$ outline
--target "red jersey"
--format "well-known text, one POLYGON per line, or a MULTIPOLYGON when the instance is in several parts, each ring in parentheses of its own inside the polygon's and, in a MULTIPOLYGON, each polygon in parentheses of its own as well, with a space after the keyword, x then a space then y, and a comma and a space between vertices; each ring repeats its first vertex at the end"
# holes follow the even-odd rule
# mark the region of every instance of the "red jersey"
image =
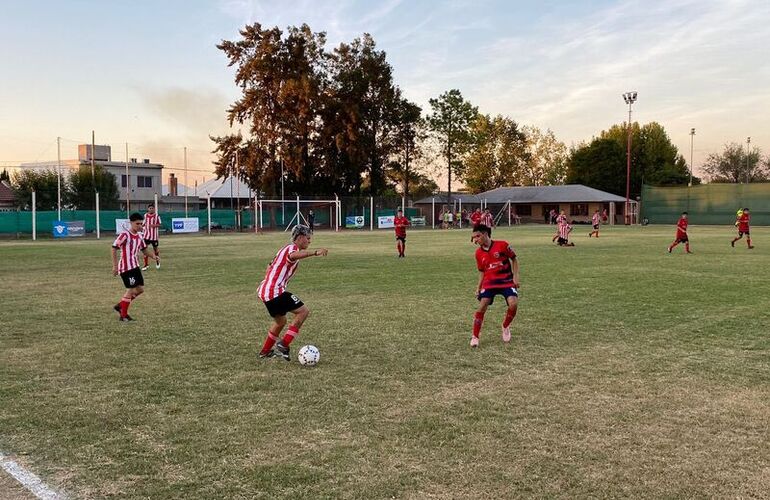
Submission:
POLYGON ((260 284, 257 292, 260 299, 264 302, 270 301, 283 293, 286 289, 287 284, 296 271, 299 261, 290 261, 289 254, 300 249, 293 243, 282 248, 276 255, 271 263, 268 267, 264 279, 260 284))
POLYGON ((476 212, 474 211, 470 216, 470 220, 473 226, 479 224, 482 218, 482 214, 480 212, 476 212))
POLYGON ((158 227, 151 227, 151 225, 160 224, 161 220, 157 213, 152 214, 148 213, 144 217, 144 229, 143 234, 144 239, 154 241, 158 241, 158 227))
POLYGON ((115 249, 120 249, 120 256, 118 262, 118 272, 122 274, 139 266, 137 257, 137 253, 146 247, 146 244, 141 233, 133 233, 130 231, 124 231, 116 238, 112 245, 115 249))
POLYGON ((677 224, 677 229, 676 238, 678 239, 687 238, 688 219, 684 217, 680 217, 680 218, 677 224))
POLYGON ((394 225, 396 237, 406 237, 406 227, 410 225, 410 221, 405 217, 398 217, 398 216, 394 218, 394 225))
POLYGON ((516 254, 507 241, 492 241, 489 249, 477 248, 475 256, 478 270, 484 273, 481 285, 481 290, 500 288, 505 288, 514 287, 511 259, 515 259, 516 254))
POLYGON ((737 221, 738 223, 738 231, 743 232, 749 232, 750 228, 749 229, 750 223, 750 214, 742 213, 742 215, 738 217, 737 221))

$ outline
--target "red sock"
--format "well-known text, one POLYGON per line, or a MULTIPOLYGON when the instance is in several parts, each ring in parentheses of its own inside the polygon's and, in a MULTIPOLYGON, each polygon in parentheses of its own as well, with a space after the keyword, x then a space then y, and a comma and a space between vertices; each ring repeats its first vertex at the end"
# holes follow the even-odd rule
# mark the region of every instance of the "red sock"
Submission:
POLYGON ((148 264, 148 258, 145 254, 144 259, 144 266, 146 267, 148 264))
POLYGON ((511 323, 512 322, 516 315, 517 309, 508 309, 506 313, 505 318, 503 324, 503 328, 507 328, 511 323))
POLYGON ((266 338, 262 348, 261 353, 264 354, 270 351, 278 340, 278 338, 269 331, 268 330, 267 338, 266 338))
POLYGON ((282 340, 283 344, 288 347, 294 339, 299 333, 299 327, 295 326, 296 325, 291 325, 288 329, 282 340))
POLYGON ((130 305, 131 301, 131 299, 124 297, 123 297, 120 302, 120 314, 121 318, 123 318, 127 317, 128 313, 128 309, 130 305))
POLYGON ((473 337, 479 337, 484 317, 484 313, 478 311, 474 313, 473 330, 473 337))
POLYGON ((685 245, 685 249, 689 254, 690 250, 689 243, 686 243, 685 245))

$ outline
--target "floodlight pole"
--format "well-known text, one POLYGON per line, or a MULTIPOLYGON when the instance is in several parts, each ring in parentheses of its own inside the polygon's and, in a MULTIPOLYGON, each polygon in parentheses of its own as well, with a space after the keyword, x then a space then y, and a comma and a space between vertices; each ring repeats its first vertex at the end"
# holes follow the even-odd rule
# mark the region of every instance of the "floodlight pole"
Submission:
POLYGON ((58 218, 57 220, 61 221, 61 160, 60 145, 61 137, 57 137, 57 210, 58 218))
POLYGON ((632 105, 637 99, 637 91, 631 91, 623 94, 624 101, 629 105, 629 116, 627 124, 627 172, 626 195, 625 207, 624 212, 625 224, 630 226, 631 222, 629 211, 630 204, 629 200, 630 196, 630 179, 631 157, 632 131, 631 125, 632 105))
POLYGON ((695 133, 696 129, 695 128, 691 128, 690 134, 691 138, 691 150, 690 167, 688 187, 692 187, 692 183, 693 161, 693 146, 695 133))
POLYGON ((747 167, 747 184, 751 183, 750 182, 750 165, 749 161, 750 151, 750 145, 751 137, 747 137, 747 163, 746 161, 747 167))

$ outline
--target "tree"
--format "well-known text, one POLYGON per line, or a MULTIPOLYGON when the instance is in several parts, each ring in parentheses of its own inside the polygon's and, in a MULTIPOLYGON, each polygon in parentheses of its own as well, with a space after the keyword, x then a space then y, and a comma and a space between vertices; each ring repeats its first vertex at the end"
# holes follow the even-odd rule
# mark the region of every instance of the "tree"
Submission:
POLYGON ((390 162, 389 175, 390 179, 395 181, 402 186, 402 191, 406 197, 410 196, 410 185, 422 174, 414 168, 415 161, 420 159, 423 155, 422 145, 427 136, 424 122, 421 118, 421 108, 405 99, 400 99, 397 104, 392 146, 392 155, 394 159, 390 162))
POLYGON ((217 176, 221 177, 230 173, 236 148, 239 153, 240 176, 254 189, 267 191, 274 196, 279 183, 282 167, 299 183, 311 184, 313 169, 311 145, 318 130, 318 110, 323 85, 324 33, 313 33, 307 25, 289 28, 285 40, 279 28, 265 29, 257 22, 239 31, 242 39, 236 42, 222 41, 217 47, 227 55, 230 66, 236 66, 235 82, 241 88, 242 96, 228 108, 228 119, 231 126, 235 124, 247 125, 250 137, 244 143, 238 134, 210 138, 217 144, 215 151, 219 157, 215 164, 217 176))
MULTIPOLYGON (((387 61, 385 52, 376 50, 376 45, 369 33, 357 38, 350 44, 343 43, 331 54, 329 67, 330 89, 329 93, 334 101, 331 108, 335 114, 327 118, 337 125, 330 126, 335 143, 348 162, 363 165, 367 174, 370 194, 379 194, 384 190, 386 177, 385 166, 394 148, 394 134, 399 124, 399 120, 409 118, 405 113, 400 91, 393 83, 392 68, 387 61)), ((355 187, 356 192, 360 192, 361 181, 355 187)))
POLYGON ((764 182, 770 180, 770 168, 768 168, 768 159, 761 161, 761 149, 754 147, 747 156, 746 150, 742 145, 735 143, 724 144, 723 152, 708 155, 703 167, 712 182, 723 183, 764 182))
MULTIPOLYGON (((632 140, 631 159, 630 197, 635 198, 641 194, 642 184, 659 185, 687 185, 690 176, 685 160, 671 142, 663 127, 655 121, 642 126, 634 122, 631 127, 632 140)), ((599 138, 572 150, 568 165, 567 183, 580 183, 599 189, 605 190, 624 197, 626 193, 627 162, 626 155, 628 127, 624 125, 613 125, 608 131, 602 131, 599 138), (617 146, 614 150, 617 157, 610 157, 611 149, 604 141, 613 141, 617 146), (592 165, 583 163, 575 164, 590 157, 596 162, 592 165), (622 171, 616 168, 620 162, 623 166, 622 171), (597 147, 598 151, 589 151, 597 147)), ((693 184, 701 183, 699 178, 693 177, 693 184)))
POLYGON ((553 131, 549 129, 544 132, 535 126, 524 126, 523 130, 527 140, 527 150, 529 154, 529 161, 524 170, 522 184, 534 186, 549 185, 563 185, 567 177, 567 169, 568 151, 566 145, 557 139, 553 131))
POLYGON ((95 192, 99 192, 100 209, 105 210, 120 209, 119 192, 115 175, 105 170, 102 166, 96 164, 92 175, 91 167, 87 165, 81 165, 77 172, 73 172, 66 181, 66 189, 63 193, 63 203, 69 208, 91 210, 95 209, 95 192))
POLYGON ((614 139, 596 138, 588 145, 582 145, 572 150, 568 163, 567 184, 581 184, 601 190, 620 195, 625 193, 626 165, 624 155, 624 149, 614 139))
POLYGON ((473 194, 504 186, 522 185, 525 167, 530 161, 525 134, 520 130, 517 123, 510 118, 499 115, 493 118, 488 115, 478 115, 470 128, 471 140, 471 145, 464 161, 462 177, 466 185, 473 194))
POLYGON ((17 207, 22 210, 31 210, 32 206, 32 192, 35 191, 36 201, 35 205, 37 210, 48 211, 57 210, 58 204, 58 176, 56 171, 52 170, 37 171, 31 170, 22 170, 13 174, 11 181, 11 187, 13 188, 17 207))
POLYGON ((453 88, 436 98, 430 99, 429 103, 433 112, 426 118, 430 127, 439 143, 443 156, 446 161, 448 178, 447 185, 448 201, 451 205, 451 183, 453 171, 462 170, 462 162, 457 160, 463 157, 470 143, 470 126, 478 114, 478 108, 465 101, 460 91, 453 88))
POLYGON ((10 182, 10 177, 7 171, 8 170, 4 168, 2 172, 0 174, 0 181, 3 181, 10 182))

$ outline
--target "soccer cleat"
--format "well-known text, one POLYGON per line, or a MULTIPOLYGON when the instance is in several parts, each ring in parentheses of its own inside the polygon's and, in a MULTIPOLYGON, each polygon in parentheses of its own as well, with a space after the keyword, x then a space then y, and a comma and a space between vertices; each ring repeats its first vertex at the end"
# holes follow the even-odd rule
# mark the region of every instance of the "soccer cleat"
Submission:
POLYGON ((753 244, 752 246, 748 246, 748 249, 754 249, 754 248, 753 244))
POLYGON ((473 348, 475 348, 479 346, 479 338, 474 336, 473 335, 470 341, 470 346, 473 348))
POLYGON ((667 247, 667 251, 668 253, 672 253, 672 249, 671 247, 667 247))
POLYGON ((146 265, 141 268, 142 271, 146 271, 148 268, 148 266, 146 265))
POLYGON ((735 241, 733 239, 731 242, 731 246, 734 248, 735 241))
POLYGON ((113 310, 119 313, 121 312, 120 304, 117 304, 113 306, 113 310))
POLYGON ((283 360, 290 361, 290 349, 289 347, 284 345, 282 341, 278 341, 278 342, 275 346, 275 350, 279 351, 276 353, 285 359, 283 360))
POLYGON ((124 317, 120 317, 119 320, 121 322, 127 322, 134 321, 134 319, 129 315, 128 315, 124 317))
POLYGON ((161 265, 159 261, 155 263, 157 264, 155 265, 156 269, 160 269, 161 265))
POLYGON ((509 343, 511 339, 511 334, 510 327, 504 327, 502 330, 502 339, 504 343, 509 343))
POLYGON ((262 359, 266 359, 271 358, 276 356, 275 350, 271 349, 269 351, 265 352, 260 352, 258 357, 262 359))

